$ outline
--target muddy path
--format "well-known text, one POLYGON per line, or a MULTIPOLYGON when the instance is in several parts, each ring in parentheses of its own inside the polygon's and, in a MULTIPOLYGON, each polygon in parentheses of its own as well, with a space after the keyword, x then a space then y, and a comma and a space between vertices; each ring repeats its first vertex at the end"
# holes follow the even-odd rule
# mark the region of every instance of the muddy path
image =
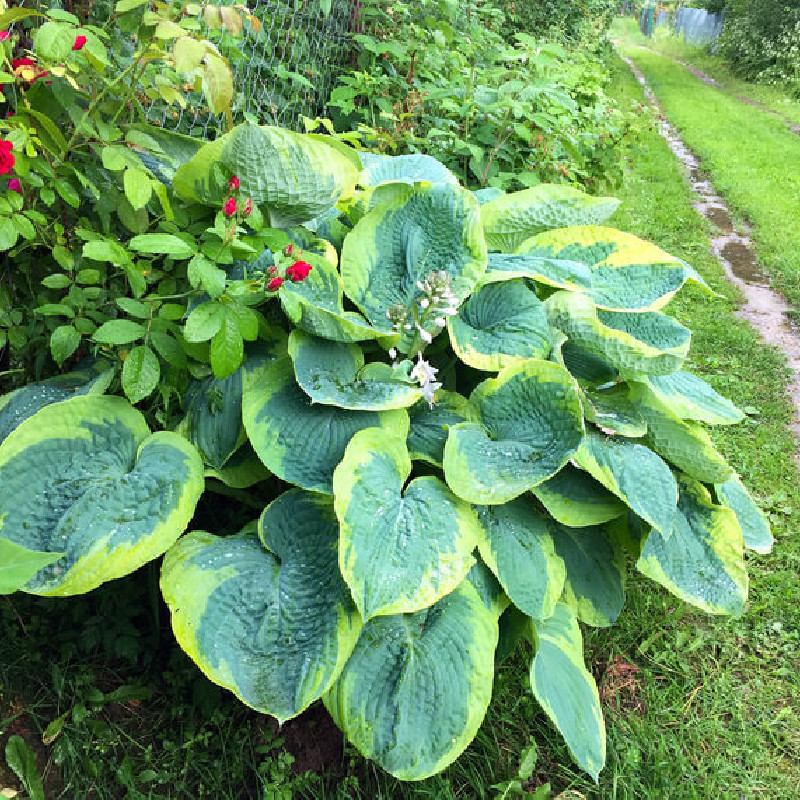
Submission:
POLYGON ((664 116, 643 74, 630 59, 621 55, 642 87, 646 98, 659 115, 659 130, 672 151, 688 171, 696 209, 712 223, 711 247, 729 279, 742 293, 745 300, 736 313, 755 328, 766 343, 778 347, 784 354, 792 374, 789 390, 795 409, 793 429, 800 440, 800 332, 791 324, 789 315, 790 307, 782 296, 770 287, 768 277, 760 268, 751 247, 749 227, 742 223, 734 224, 730 210, 724 198, 715 192, 709 176, 703 173, 699 160, 684 143, 676 130, 664 116))

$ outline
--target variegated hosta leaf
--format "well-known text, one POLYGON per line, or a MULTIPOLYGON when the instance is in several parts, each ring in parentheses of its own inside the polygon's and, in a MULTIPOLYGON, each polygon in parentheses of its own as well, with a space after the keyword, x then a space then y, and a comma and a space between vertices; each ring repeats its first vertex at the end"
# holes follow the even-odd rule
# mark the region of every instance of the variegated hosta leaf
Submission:
POLYGON ((529 237, 552 228, 563 228, 567 226, 592 225, 605 221, 616 209, 620 202, 617 198, 591 196, 573 187, 554 184, 540 184, 531 188, 504 195, 489 202, 482 209, 482 220, 487 244, 490 248, 506 252, 512 252, 529 237))
POLYGON ((622 439, 608 437, 592 432, 587 434, 583 444, 575 457, 575 463, 627 504, 631 509, 665 536, 670 535, 678 499, 677 485, 671 469, 660 457, 646 446, 622 439))
POLYGON ((652 375, 647 377, 646 382, 655 395, 678 417, 712 424, 734 424, 740 422, 745 415, 728 399, 720 395, 706 382, 693 374, 683 371, 667 375, 652 375))
POLYGON ((628 233, 604 227, 586 225, 547 231, 529 239, 519 246, 516 253, 542 259, 536 279, 551 286, 585 292, 594 301, 598 308, 619 311, 653 311, 663 308, 686 281, 690 280, 708 288, 694 270, 686 268, 682 261, 668 254, 659 248, 628 233), (590 267, 591 286, 582 286, 559 266, 559 262, 579 262, 590 267))
POLYGON ((163 431, 151 435, 142 414, 121 398, 84 395, 46 406, 15 429, 0 446, 0 536, 29 550, 66 554, 41 570, 22 587, 27 592, 45 595, 69 595, 85 593, 107 581, 126 575, 163 553, 186 528, 204 486, 202 462, 195 448, 178 434, 163 431))
POLYGON ((251 445, 248 443, 236 451, 221 468, 206 468, 204 476, 215 478, 230 487, 242 489, 247 488, 269 477, 270 473, 255 453, 251 445))
POLYGON ((551 329, 554 337, 554 345, 550 360, 560 364, 565 367, 581 386, 589 388, 595 388, 611 384, 619 378, 619 372, 606 361, 599 357, 579 347, 571 341, 566 340, 562 333, 551 329))
POLYGON ((375 428, 361 431, 353 436, 333 477, 336 514, 340 522, 340 568, 364 620, 380 615, 414 612, 430 606, 460 584, 475 562, 471 554, 481 534, 473 510, 452 494, 445 484, 435 477, 419 477, 405 485, 412 468, 404 438, 385 429, 375 428))
POLYGON ((563 291, 557 292, 544 302, 551 326, 561 331, 577 346, 603 359, 627 377, 654 374, 667 374, 678 370, 688 353, 692 332, 670 317, 656 312, 628 313, 598 310, 587 295, 563 291))
POLYGON ((190 380, 184 399, 185 416, 177 430, 196 446, 205 463, 213 469, 220 470, 246 440, 242 419, 242 399, 243 367, 222 380, 213 376, 200 380, 190 380))
POLYGON ((467 297, 486 269, 486 247, 480 223, 480 211, 472 193, 455 186, 439 184, 426 187, 417 185, 406 199, 398 197, 383 202, 367 213, 357 224, 345 240, 341 258, 341 271, 347 295, 365 314, 374 327, 390 334, 394 331, 385 313, 396 303, 410 310, 420 291, 416 284, 433 271, 442 271, 449 275, 451 288, 459 302, 467 297))
POLYGON ((233 692, 245 704, 284 721, 297 715, 325 693, 340 674, 357 641, 362 624, 337 567, 338 526, 330 498, 293 489, 272 502, 261 515, 258 536, 252 533, 223 537, 195 531, 180 539, 166 554, 161 575, 161 590, 172 613, 172 625, 178 642, 209 679, 233 692))
POLYGON ((496 187, 486 187, 481 189, 473 190, 473 194, 477 201, 482 206, 506 194, 503 190, 496 187))
POLYGON ((544 621, 533 621, 538 644, 536 654, 531 665, 530 680, 534 695, 550 719, 562 735, 576 763, 596 780, 604 765, 606 752, 605 727, 596 684, 591 674, 584 665, 582 639, 578 623, 573 612, 566 603, 558 603, 552 617, 544 621))
POLYGON ((550 362, 531 359, 503 369, 496 379, 487 379, 477 387, 470 397, 470 405, 480 421, 460 423, 449 428, 443 461, 446 480, 453 491, 466 501, 483 505, 504 503, 532 488, 556 473, 577 450, 585 434, 578 386, 564 368, 550 362))
POLYGON ((720 483, 726 481, 734 472, 713 445, 707 432, 698 425, 684 422, 672 412, 670 408, 643 384, 634 384, 631 389, 631 397, 639 411, 647 422, 648 430, 646 441, 654 450, 689 476, 706 483, 720 483))
POLYGON ((114 376, 114 370, 105 362, 97 361, 81 369, 77 369, 69 373, 26 385, 0 397, 0 443, 4 440, 15 428, 46 405, 84 394, 99 395, 104 393, 114 376))
POLYGON ((436 393, 436 404, 432 407, 423 399, 408 409, 410 421, 410 427, 407 441, 410 457, 416 460, 422 460, 442 468, 444 449, 448 434, 449 427, 471 419, 473 414, 466 398, 454 392, 439 390, 436 393))
POLYGON ((636 567, 644 574, 669 589, 673 594, 705 611, 715 614, 737 614, 742 611, 747 596, 748 580, 743 555, 743 535, 734 510, 713 504, 708 491, 698 482, 688 478, 681 478, 678 507, 669 538, 656 529, 649 534, 636 567))
POLYGON ((494 574, 479 557, 468 573, 466 579, 475 589, 486 607, 499 619, 510 603, 510 599, 506 595, 494 574))
POLYGON ((586 527, 599 524, 615 518, 626 512, 627 506, 587 473, 567 463, 557 474, 533 488, 532 492, 544 506, 553 518, 564 525, 572 527, 586 527))
POLYGON ((532 618, 545 619, 551 615, 564 587, 565 569, 563 559, 556 554, 549 518, 538 513, 529 498, 523 496, 501 506, 484 506, 477 509, 482 532, 478 545, 483 559, 496 576, 505 592, 517 607, 532 618))
POLYGON ((351 161, 334 148, 320 141, 286 129, 245 123, 205 145, 186 163, 177 170, 173 183, 174 191, 183 199, 217 206, 228 193, 227 180, 230 175, 239 176, 241 197, 251 196, 253 202, 266 210, 272 227, 286 227, 312 219, 333 206, 341 198, 353 193, 359 173, 351 161))
POLYGON ((0 595, 13 593, 22 587, 42 569, 52 564, 66 554, 30 550, 20 545, 6 539, 0 538, 0 595))
POLYGON ((767 553, 771 551, 774 540, 771 533, 768 520, 752 498, 737 476, 733 475, 726 483, 717 484, 714 488, 719 504, 733 510, 739 522, 742 532, 745 547, 759 553, 767 553))
POLYGON ((412 154, 397 156, 391 156, 367 152, 360 153, 363 166, 359 181, 362 186, 370 187, 389 182, 401 182, 411 184, 423 181, 433 184, 440 183, 458 185, 458 180, 455 175, 434 157, 423 154, 412 154))
POLYGON ((466 580, 432 607, 410 614, 377 617, 366 623, 354 652, 324 702, 339 728, 361 753, 401 780, 421 780, 439 772, 456 759, 473 739, 485 715, 491 697, 495 650, 498 638, 497 619, 466 580))
POLYGON ((564 561, 566 572, 564 599, 576 611, 578 619, 586 624, 598 627, 607 627, 615 622, 624 605, 625 564, 623 553, 617 551, 608 532, 604 526, 577 528, 554 526, 553 536, 556 552, 564 561))
POLYGON ((299 283, 286 282, 280 289, 280 300, 286 314, 297 327, 311 334, 339 342, 352 342, 373 339, 380 335, 359 313, 344 310, 342 282, 338 271, 334 265, 325 259, 312 256, 306 258, 314 267, 306 279, 299 283))
POLYGON ((483 284, 519 278, 528 278, 550 287, 589 292, 592 286, 592 272, 589 266, 581 262, 538 257, 525 254, 489 253, 486 273, 481 280, 483 284))
POLYGON ((647 434, 647 423, 645 419, 629 397, 629 387, 625 384, 616 384, 604 389, 587 389, 584 394, 586 401, 584 408, 586 419, 596 425, 609 435, 618 435, 630 438, 639 438, 647 434))
POLYGON ((335 342, 313 336, 296 329, 289 336, 289 353, 293 361, 295 377, 298 383, 314 403, 337 406, 346 409, 380 411, 409 407, 422 397, 419 385, 410 381, 407 372, 382 362, 376 362, 365 365, 363 353, 358 345, 335 342))
POLYGON ((477 369, 495 371, 528 358, 548 358, 551 346, 550 329, 544 307, 534 291, 526 286, 520 279, 506 282, 489 284, 479 289, 460 308, 458 314, 448 320, 448 330, 452 346, 461 361, 477 369))
POLYGON ((332 493, 333 470, 340 461, 353 434, 362 429, 376 426, 407 436, 408 418, 404 410, 380 412, 354 411, 313 403, 296 382, 291 358, 285 357, 266 366, 245 390, 243 397, 243 419, 248 436, 255 451, 266 467, 283 480, 312 491, 332 493))

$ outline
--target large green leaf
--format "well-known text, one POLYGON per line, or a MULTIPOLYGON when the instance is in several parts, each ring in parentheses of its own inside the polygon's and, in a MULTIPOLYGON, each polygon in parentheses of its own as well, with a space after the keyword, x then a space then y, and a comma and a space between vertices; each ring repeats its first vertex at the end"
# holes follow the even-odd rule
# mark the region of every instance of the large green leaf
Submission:
POLYGON ((207 467, 205 471, 205 477, 215 478, 230 487, 240 489, 247 488, 269 477, 270 473, 257 456, 249 442, 236 451, 225 463, 223 467, 219 468, 207 467))
POLYGON ((423 154, 412 154, 397 156, 391 156, 363 151, 360 155, 363 166, 359 181, 362 186, 371 187, 388 182, 399 182, 413 184, 421 181, 458 185, 458 180, 452 172, 434 157, 423 154))
POLYGON ((583 469, 623 501, 642 518, 665 535, 669 537, 678 500, 678 489, 672 471, 660 457, 646 446, 630 441, 608 437, 592 432, 587 435, 574 460, 579 467, 583 469))
POLYGON ((733 510, 739 522, 742 532, 745 547, 760 553, 767 553, 771 551, 774 541, 767 518, 749 494, 737 476, 733 475, 726 483, 716 484, 714 488, 719 504, 733 510))
POLYGON ((406 436, 408 428, 408 415, 402 410, 381 412, 348 410, 314 403, 296 382, 291 359, 285 356, 261 369, 245 388, 243 399, 243 420, 252 446, 266 467, 283 480, 312 491, 331 493, 334 468, 340 461, 353 434, 364 428, 379 426, 406 436))
POLYGON ((566 579, 564 598, 575 610, 580 621, 596 627, 607 627, 615 622, 624 605, 624 556, 614 546, 607 530, 602 526, 575 528, 556 526, 553 535, 556 552, 563 560, 566 568, 566 579))
POLYGON ((103 394, 114 376, 114 371, 105 362, 97 361, 92 364, 69 373, 26 385, 0 397, 0 443, 4 440, 15 428, 46 405, 68 399, 75 396, 87 394, 103 394))
POLYGON ((531 188, 507 194, 486 203, 482 208, 482 221, 487 244, 490 248, 506 252, 512 252, 529 237, 546 230, 568 226, 591 225, 605 221, 617 208, 620 201, 614 198, 590 196, 575 188, 556 184, 540 184, 531 188))
POLYGON ((555 474, 577 450, 585 434, 578 387, 566 370, 550 362, 531 359, 503 369, 496 379, 487 379, 477 387, 470 398, 470 405, 481 423, 465 422, 450 427, 443 460, 446 481, 452 490, 466 501, 481 504, 499 504, 514 498, 555 474))
POLYGON ((625 376, 636 377, 645 374, 668 374, 679 369, 689 350, 691 331, 670 317, 656 312, 628 313, 598 310, 588 296, 573 292, 559 291, 546 300, 545 305, 551 326, 563 332, 571 342, 608 362, 625 376))
POLYGON ((503 505, 479 507, 478 516, 483 534, 479 540, 479 549, 483 559, 495 575, 506 593, 518 608, 531 617, 545 619, 552 614, 564 587, 565 569, 563 559, 556 554, 549 518, 538 513, 528 497, 520 497, 503 505))
POLYGON ((527 240, 518 247, 517 253, 533 258, 541 259, 537 266, 540 271, 534 278, 553 287, 583 291, 594 301, 598 308, 621 311, 653 311, 663 308, 688 279, 706 286, 695 271, 654 245, 625 232, 603 227, 589 225, 571 227, 544 232, 527 240), (571 262, 583 264, 589 268, 590 282, 585 281, 585 273, 580 274, 562 266, 571 262))
POLYGON ((533 488, 532 492, 558 522, 571 527, 586 527, 602 523, 619 516, 626 511, 626 505, 606 489, 586 472, 575 467, 571 464, 567 464, 557 474, 533 488))
POLYGON ((526 286, 522 279, 499 283, 488 284, 477 291, 460 307, 458 314, 448 320, 448 330, 452 346, 461 361, 477 369, 495 371, 528 358, 547 358, 551 345, 550 329, 544 307, 534 291, 526 286))
POLYGON ((604 765, 606 752, 605 727, 596 684, 591 674, 584 665, 581 631, 573 612, 566 603, 559 603, 549 620, 533 622, 538 642, 537 650, 531 666, 530 679, 533 693, 550 719, 563 736, 576 763, 596 780, 604 765))
POLYGON ((680 493, 678 506, 669 538, 656 529, 650 532, 636 566, 642 573, 663 585, 678 597, 710 613, 717 614, 737 614, 742 611, 747 595, 748 580, 743 555, 743 540, 741 527, 733 510, 714 504, 708 491, 699 482, 683 477, 679 483, 680 493))
POLYGON ((167 552, 162 569, 161 590, 172 613, 173 630, 180 645, 211 680, 230 690, 246 704, 283 722, 297 715, 325 693, 340 674, 357 641, 362 624, 337 567, 338 524, 329 498, 293 489, 268 505, 259 521, 259 535, 247 533, 222 538, 203 532, 193 532, 182 538, 167 552))
POLYGON ((498 637, 497 618, 487 607, 468 580, 433 606, 415 613, 378 617, 366 623, 358 643, 340 678, 323 701, 344 734, 365 757, 376 760, 384 769, 402 780, 420 780, 439 772, 456 759, 475 736, 489 705, 493 681, 494 655, 498 637))
POLYGON ((0 538, 0 594, 8 594, 16 591, 22 587, 42 569, 60 559, 65 553, 57 553, 33 551, 6 539, 0 538))
POLYGON ((510 603, 509 599, 492 571, 479 557, 467 575, 467 581, 472 584, 486 607, 499 619, 510 603))
POLYGON ((163 431, 151 435, 142 414, 121 398, 84 395, 46 406, 20 425, 0 446, 0 536, 29 550, 66 554, 26 582, 24 590, 39 595, 68 595, 84 593, 107 581, 126 575, 164 552, 183 531, 192 516, 204 484, 202 462, 195 448, 179 435, 163 431))
POLYGON ((657 453, 672 463, 689 476, 706 483, 720 483, 726 481, 734 472, 719 452, 715 449, 707 432, 698 425, 684 422, 644 384, 634 384, 631 389, 631 397, 637 409, 647 422, 648 432, 645 440, 657 453))
POLYGON ((716 392, 707 382, 692 374, 682 370, 668 375, 651 375, 647 377, 646 382, 651 390, 674 414, 683 419, 689 419, 712 424, 736 424, 744 418, 744 414, 730 401, 716 392))
POLYGON ((598 389, 587 388, 584 394, 584 411, 587 420, 595 424, 605 433, 609 435, 618 435, 633 438, 639 438, 647 434, 647 423, 644 417, 631 400, 629 387, 625 384, 615 384, 609 387, 598 389))
POLYGON ((406 448, 405 438, 386 430, 374 428, 360 431, 353 436, 332 478, 336 513, 340 523, 340 568, 364 620, 379 615, 413 612, 428 607, 453 590, 464 578, 474 563, 471 553, 479 539, 479 529, 473 510, 456 496, 436 477, 418 477, 406 485, 411 469, 411 461, 406 448))
POLYGON ((285 227, 312 219, 333 206, 342 197, 352 194, 359 172, 349 159, 324 142, 281 128, 244 123, 203 147, 174 173, 173 190, 184 199, 218 206, 228 193, 227 180, 232 174, 240 178, 240 192, 265 210, 273 227, 285 227))
POLYGON ((358 345, 335 342, 317 337, 296 329, 289 336, 289 353, 293 361, 295 377, 300 386, 313 402, 355 410, 381 411, 409 407, 422 397, 418 384, 411 382, 406 371, 383 362, 375 362, 365 365, 363 352, 358 345))
POLYGON ((393 332, 386 313, 395 303, 411 310, 419 293, 417 282, 422 281, 432 272, 443 271, 449 276, 451 289, 459 301, 466 299, 486 269, 486 247, 480 224, 480 213, 477 202, 469 192, 454 186, 439 184, 431 186, 417 186, 405 197, 395 197, 382 202, 363 217, 345 239, 341 259, 341 270, 346 294, 360 308, 375 327, 389 333, 393 332))
POLYGON ((480 283, 484 284, 518 278, 527 278, 535 280, 549 287, 560 288, 578 291, 590 291, 592 284, 592 276, 590 267, 582 262, 543 258, 524 254, 488 253, 487 270, 480 283))
POLYGON ((470 420, 474 415, 466 398, 454 392, 437 390, 435 405, 430 406, 428 402, 421 400, 408 409, 410 426, 407 442, 411 458, 425 461, 442 468, 445 443, 451 426, 470 420))

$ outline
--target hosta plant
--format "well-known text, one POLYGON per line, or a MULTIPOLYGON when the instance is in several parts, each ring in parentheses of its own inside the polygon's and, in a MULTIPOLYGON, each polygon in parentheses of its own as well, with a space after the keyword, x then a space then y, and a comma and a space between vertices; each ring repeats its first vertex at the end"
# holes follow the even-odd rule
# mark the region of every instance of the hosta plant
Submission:
MULTIPOLYGON (((687 281, 706 287, 690 266, 641 240, 603 225, 618 203, 562 186, 542 185, 516 193, 470 192, 440 163, 426 156, 375 157, 319 136, 245 125, 189 153, 162 137, 146 163, 201 225, 181 230, 165 220, 163 230, 120 243, 120 250, 147 254, 149 269, 170 275, 173 308, 166 319, 151 311, 135 332, 148 350, 158 332, 172 341, 172 366, 188 375, 180 407, 142 404, 147 416, 113 393, 117 366, 132 356, 125 333, 105 337, 90 361, 45 383, 28 384, 0 399, 0 590, 62 595, 84 592, 165 553, 160 581, 177 640, 204 673, 252 707, 283 722, 320 700, 357 750, 403 780, 423 780, 455 760, 476 734, 490 703, 495 663, 524 639, 531 643, 530 689, 565 740, 577 764, 596 779, 605 762, 605 732, 597 687, 584 662, 581 626, 611 626, 623 609, 626 571, 635 568, 689 603, 714 614, 739 614, 748 594, 743 549, 768 550, 772 540, 763 516, 702 426, 737 423, 743 414, 684 366, 692 333, 663 309, 687 281), (213 514, 191 519, 205 482, 206 490, 228 483, 228 494, 264 508, 237 532, 218 527, 213 514), (237 247, 212 265, 204 230, 216 219, 237 247), (227 214, 243 197, 252 205, 252 216, 227 214)), ((154 286, 136 300, 145 310, 164 307, 154 286)), ((139 306, 122 302, 117 323, 139 306)))

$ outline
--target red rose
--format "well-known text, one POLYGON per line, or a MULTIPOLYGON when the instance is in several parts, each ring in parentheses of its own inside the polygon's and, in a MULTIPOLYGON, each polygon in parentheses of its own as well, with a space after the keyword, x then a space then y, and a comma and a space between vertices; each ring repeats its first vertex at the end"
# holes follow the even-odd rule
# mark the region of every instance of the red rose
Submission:
POLYGON ((287 255, 291 255, 293 251, 293 247, 290 243, 284 249, 284 254, 287 255))
POLYGON ((16 192, 22 194, 22 190, 20 181, 18 178, 14 178, 8 181, 8 190, 16 192))
POLYGON ((12 142, 4 140, 0 140, 0 174, 5 174, 12 170, 15 164, 15 157, 11 151, 14 148, 12 142))
POLYGON ((232 217, 236 213, 237 209, 237 205, 235 197, 230 197, 225 203, 223 209, 224 214, 228 217, 232 217))
POLYGON ((293 263, 286 271, 286 276, 293 282, 299 282, 305 279, 308 275, 312 268, 312 265, 305 261, 300 260, 293 263))
POLYGON ((244 206, 243 211, 244 216, 246 217, 250 215, 252 211, 252 199, 248 197, 245 202, 244 206))
POLYGON ((271 280, 267 286, 267 291, 277 291, 283 283, 283 278, 279 277, 276 277, 271 280))
POLYGON ((230 192, 238 191, 240 187, 240 180, 236 175, 230 178, 228 183, 228 187, 230 192))
POLYGON ((8 30, 2 30, 4 31, 0 31, 0 41, 4 41, 9 38, 10 34, 8 30))
POLYGON ((82 49, 85 45, 87 41, 87 36, 79 35, 75 37, 75 41, 72 47, 72 51, 78 51, 82 49))

